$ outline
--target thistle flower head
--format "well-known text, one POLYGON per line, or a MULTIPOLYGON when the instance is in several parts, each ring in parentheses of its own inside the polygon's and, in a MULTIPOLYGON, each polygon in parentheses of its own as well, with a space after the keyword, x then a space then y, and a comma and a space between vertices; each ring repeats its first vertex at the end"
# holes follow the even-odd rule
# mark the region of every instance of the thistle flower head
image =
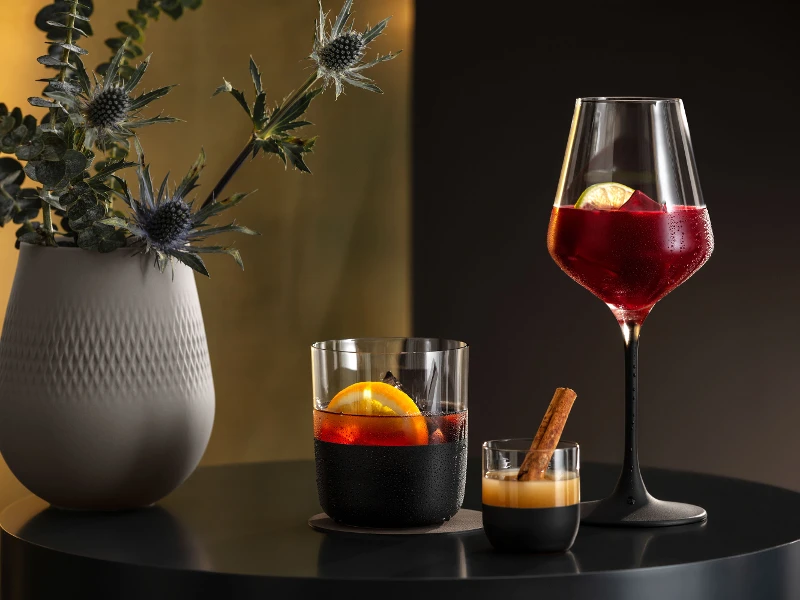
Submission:
POLYGON ((93 97, 86 102, 86 120, 90 127, 109 129, 120 126, 126 119, 131 103, 130 97, 122 86, 113 86, 105 89, 93 90, 93 97))
POLYGON ((156 250, 167 251, 185 246, 188 240, 188 236, 193 228, 193 223, 190 206, 180 197, 167 198, 152 208, 144 206, 137 212, 137 219, 144 235, 142 237, 156 250))
MULTIPOLYGON (((175 122, 179 119, 162 116, 143 118, 141 112, 149 103, 167 94, 173 86, 166 86, 134 97, 135 90, 149 64, 149 57, 142 61, 135 70, 128 70, 130 77, 124 78, 120 75, 120 66, 125 48, 123 44, 100 79, 95 73, 91 81, 79 54, 71 56, 76 77, 68 82, 51 81, 45 94, 65 109, 73 123, 85 129, 85 148, 91 148, 96 142, 101 145, 133 136, 133 129, 157 123, 175 122)), ((53 105, 36 102, 37 106, 53 105)))
POLYGON ((205 153, 202 152, 181 183, 170 192, 168 185, 169 173, 155 193, 149 167, 145 162, 137 139, 136 147, 140 157, 137 172, 139 183, 139 199, 132 196, 124 180, 114 177, 123 191, 117 194, 132 209, 130 218, 112 217, 103 220, 104 224, 119 227, 133 237, 133 245, 139 247, 142 253, 154 253, 156 265, 162 271, 175 259, 207 276, 208 272, 200 255, 204 253, 223 253, 232 256, 241 267, 242 261, 238 250, 232 247, 216 246, 200 246, 196 244, 218 233, 233 232, 255 235, 255 232, 234 222, 224 226, 210 227, 206 220, 235 205, 249 194, 237 194, 194 211, 192 202, 185 200, 190 192, 196 188, 199 176, 205 164, 205 153))
POLYGON ((363 33, 354 30, 354 24, 350 20, 353 0, 345 0, 342 9, 328 32, 327 27, 327 13, 323 12, 321 0, 319 0, 319 17, 316 23, 314 44, 310 59, 317 63, 317 76, 323 80, 326 87, 332 82, 335 86, 337 99, 343 90, 343 84, 347 83, 373 92, 382 93, 381 89, 361 72, 378 64, 395 58, 400 52, 390 53, 384 56, 378 55, 374 61, 362 62, 369 43, 382 34, 391 17, 385 19, 372 28, 368 27, 363 33))
POLYGON ((319 62, 321 66, 329 71, 336 72, 341 72, 356 65, 363 56, 365 47, 360 33, 354 32, 350 32, 339 36, 338 38, 332 40, 320 49, 319 54, 319 62))

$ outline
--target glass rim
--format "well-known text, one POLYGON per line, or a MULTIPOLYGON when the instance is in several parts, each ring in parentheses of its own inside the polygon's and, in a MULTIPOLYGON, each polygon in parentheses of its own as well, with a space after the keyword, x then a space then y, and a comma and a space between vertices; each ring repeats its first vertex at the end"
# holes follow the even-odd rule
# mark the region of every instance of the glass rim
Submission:
POLYGON ((682 99, 677 97, 637 96, 596 96, 594 97, 581 97, 576 100, 582 103, 584 102, 605 103, 639 103, 643 104, 654 103, 681 103, 682 99))
POLYGON ((373 337, 351 338, 333 339, 317 341, 311 344, 311 349, 315 351, 326 352, 330 352, 335 354, 354 355, 371 355, 375 356, 386 355, 415 355, 422 354, 426 355, 437 354, 442 354, 461 351, 468 349, 470 345, 465 342, 448 338, 426 337, 407 337, 397 336, 395 337, 373 337), (439 341, 454 345, 455 347, 438 350, 405 350, 396 352, 384 351, 356 350, 351 350, 327 348, 323 345, 338 342, 353 342, 357 344, 360 342, 366 343, 373 342, 385 342, 388 341, 439 341))
MULTIPOLYGON (((530 446, 534 438, 529 437, 527 438, 509 438, 483 441, 482 450, 504 452, 512 452, 527 453, 531 451, 530 446), (510 446, 515 442, 527 447, 520 448, 510 446)), ((563 453, 580 449, 579 443, 566 440, 561 440, 557 446, 552 452, 554 453, 563 453)), ((540 453, 549 452, 548 450, 537 450, 532 452, 540 453)))

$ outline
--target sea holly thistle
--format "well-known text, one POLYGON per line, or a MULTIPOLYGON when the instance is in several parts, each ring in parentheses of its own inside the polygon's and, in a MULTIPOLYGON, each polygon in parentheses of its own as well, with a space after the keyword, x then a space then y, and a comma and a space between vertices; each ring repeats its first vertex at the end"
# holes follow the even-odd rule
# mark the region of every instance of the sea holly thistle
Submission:
POLYGON ((327 13, 323 12, 321 0, 319 0, 319 17, 316 23, 314 45, 310 58, 317 64, 317 77, 323 79, 326 86, 333 82, 335 86, 337 99, 342 92, 345 83, 378 93, 383 91, 371 80, 363 75, 363 71, 383 62, 396 58, 400 51, 382 56, 378 54, 377 58, 369 62, 362 62, 369 43, 382 34, 390 21, 390 17, 385 19, 372 28, 368 26, 363 33, 356 32, 350 19, 353 0, 346 0, 330 31, 326 31, 327 13))
POLYGON ((343 82, 377 93, 382 93, 381 89, 361 73, 365 70, 397 57, 400 51, 381 56, 370 62, 363 63, 367 45, 383 33, 391 18, 387 18, 362 33, 357 33, 351 20, 353 0, 345 0, 339 14, 331 26, 330 32, 326 31, 327 13, 323 12, 322 1, 318 0, 319 16, 315 23, 314 43, 309 59, 315 62, 317 68, 298 89, 271 110, 267 108, 266 92, 263 88, 260 71, 251 56, 250 71, 255 93, 255 100, 251 108, 242 91, 235 88, 225 79, 213 94, 230 93, 254 123, 252 137, 228 170, 206 199, 205 204, 212 202, 250 155, 255 158, 259 151, 276 155, 287 165, 310 174, 303 155, 313 150, 316 139, 299 137, 295 132, 312 124, 302 118, 313 99, 324 91, 332 80, 335 85, 337 99, 343 90, 343 82), (322 86, 314 87, 322 79, 322 86))
POLYGON ((77 85, 69 84, 58 89, 44 92, 49 100, 34 98, 29 101, 38 106, 46 106, 57 101, 61 107, 66 109, 72 122, 84 129, 84 147, 91 149, 96 141, 103 150, 109 142, 121 142, 134 135, 133 129, 159 123, 178 122, 176 118, 160 115, 148 118, 142 116, 141 111, 153 101, 166 95, 175 86, 165 86, 136 96, 132 95, 149 66, 150 56, 143 60, 125 81, 120 77, 119 70, 125 47, 123 44, 107 68, 101 82, 95 74, 91 81, 80 57, 76 55, 73 62, 77 85))
POLYGON ((251 56, 250 69, 254 95, 253 102, 226 80, 213 94, 230 93, 252 121, 252 131, 246 145, 198 209, 189 197, 206 162, 203 152, 183 180, 171 191, 167 176, 156 192, 135 130, 151 124, 176 122, 175 117, 143 114, 150 103, 168 93, 172 85, 136 95, 135 91, 150 64, 150 57, 143 58, 144 33, 149 23, 164 13, 174 19, 200 7, 203 0, 137 0, 136 7, 128 11, 129 21, 119 21, 115 27, 123 36, 110 38, 105 43, 115 54, 90 75, 83 63, 87 52, 78 41, 93 34, 90 21, 94 8, 93 0, 55 0, 38 12, 35 25, 47 33, 49 50, 36 61, 57 74, 40 80, 46 84, 41 96, 29 98, 31 106, 49 109, 41 120, 0 103, 0 154, 12 155, 0 157, 0 226, 13 222, 18 225, 17 242, 53 246, 74 246, 103 253, 130 246, 152 256, 161 272, 177 260, 208 276, 201 254, 224 252, 243 264, 237 248, 202 244, 216 234, 234 232, 253 235, 253 231, 234 222, 214 227, 207 221, 241 202, 248 194, 222 195, 223 190, 248 157, 254 158, 259 152, 278 155, 287 167, 310 173, 304 157, 313 150, 316 138, 301 136, 301 131, 312 124, 303 118, 312 101, 333 83, 338 98, 345 83, 378 93, 382 92, 362 71, 398 56, 395 52, 364 63, 367 46, 385 30, 389 18, 358 33, 350 19, 353 0, 345 0, 335 22, 328 24, 320 2, 310 58, 316 67, 299 89, 271 107, 258 67, 251 56), (135 165, 139 187, 138 199, 132 195, 126 180, 115 173, 135 165), (140 158, 137 162, 126 162, 133 141, 140 158), (122 212, 114 208, 115 197, 124 203, 122 212), (27 178, 36 185, 23 187, 27 178), (58 227, 53 217, 62 217, 58 227))
POLYGON ((204 253, 222 253, 230 255, 243 269, 243 264, 239 251, 232 246, 198 246, 197 244, 212 236, 222 233, 235 232, 254 236, 258 233, 234 222, 222 226, 210 227, 207 220, 236 205, 250 194, 237 194, 198 210, 193 210, 193 203, 187 200, 188 194, 197 187, 197 181, 205 165, 206 157, 203 151, 179 185, 171 193, 168 187, 168 174, 156 192, 151 178, 149 166, 145 164, 144 155, 139 147, 140 157, 137 172, 139 187, 139 199, 132 197, 125 180, 116 178, 122 190, 118 195, 131 210, 132 217, 115 216, 104 219, 101 224, 120 228, 131 236, 131 245, 146 254, 152 253, 157 267, 163 272, 174 258, 208 277, 208 271, 200 255, 204 253))

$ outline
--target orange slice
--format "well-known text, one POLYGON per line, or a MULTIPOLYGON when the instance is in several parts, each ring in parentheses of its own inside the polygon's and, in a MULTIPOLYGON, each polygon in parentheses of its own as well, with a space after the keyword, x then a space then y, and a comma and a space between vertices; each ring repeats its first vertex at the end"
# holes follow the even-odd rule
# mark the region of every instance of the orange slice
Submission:
POLYGON ((400 389, 382 382, 360 382, 351 385, 338 393, 327 407, 327 411, 357 415, 373 416, 414 415, 420 414, 420 410, 412 399, 400 389))
POLYGON ((339 443, 362 445, 428 445, 428 432, 426 419, 421 413, 417 405, 407 394, 392 386, 382 382, 360 382, 347 387, 337 394, 320 417, 319 424, 315 412, 315 435, 318 439, 339 443))

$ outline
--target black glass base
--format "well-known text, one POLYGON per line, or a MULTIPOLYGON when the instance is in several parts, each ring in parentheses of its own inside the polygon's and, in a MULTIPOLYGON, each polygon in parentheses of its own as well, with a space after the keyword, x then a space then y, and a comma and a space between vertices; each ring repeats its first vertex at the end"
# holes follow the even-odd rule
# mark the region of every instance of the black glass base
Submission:
POLYGON ((581 502, 581 525, 589 525, 620 527, 658 527, 683 525, 705 521, 707 517, 706 511, 701 507, 689 504, 659 500, 647 494, 645 500, 632 503, 629 498, 615 495, 599 501, 581 502))

